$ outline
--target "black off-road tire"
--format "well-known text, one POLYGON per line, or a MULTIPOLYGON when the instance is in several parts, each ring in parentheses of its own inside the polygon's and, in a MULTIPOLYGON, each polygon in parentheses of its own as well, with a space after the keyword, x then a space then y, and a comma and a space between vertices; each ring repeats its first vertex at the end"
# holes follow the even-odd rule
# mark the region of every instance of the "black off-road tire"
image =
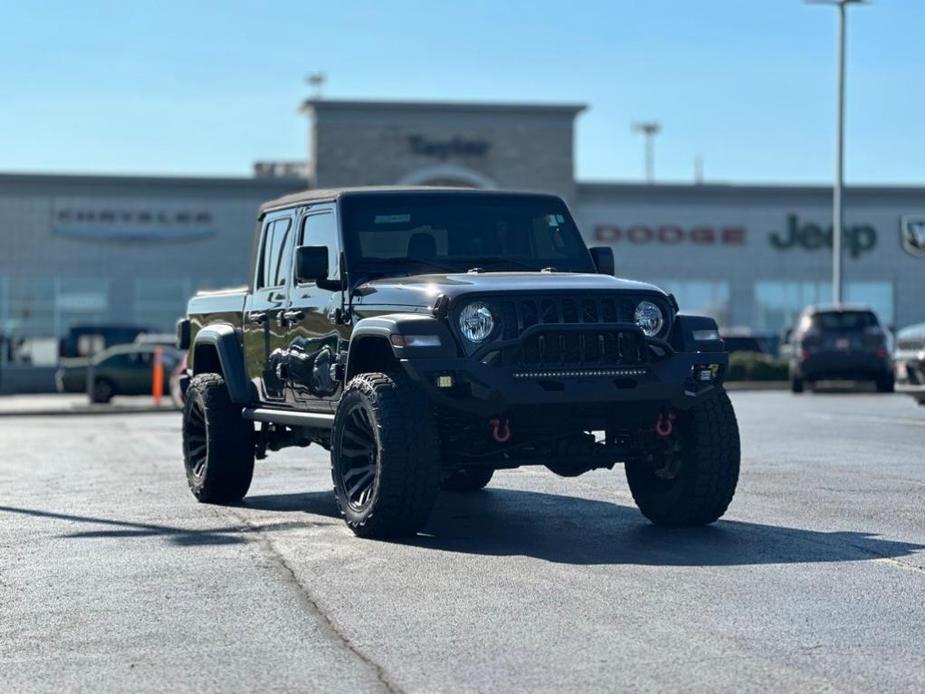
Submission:
POLYGON ((90 390, 89 397, 92 403, 97 404, 105 404, 111 401, 115 394, 115 388, 112 382, 104 378, 95 379, 90 390))
POLYGON ((193 495, 202 503, 228 504, 238 502, 246 495, 252 479, 255 457, 253 423, 242 418, 242 408, 231 401, 224 379, 220 374, 208 373, 195 376, 189 385, 183 410, 183 453, 188 483, 193 495))
POLYGON ((367 538, 387 538, 414 535, 425 525, 439 491, 441 474, 437 433, 426 398, 411 381, 399 374, 365 373, 356 376, 348 383, 338 404, 331 440, 332 479, 337 504, 347 524, 356 535, 367 538), (353 499, 349 491, 356 488, 361 479, 356 470, 371 468, 375 476, 369 488, 359 492, 360 499, 353 499), (368 443, 357 442, 357 427, 368 431, 368 443))
POLYGON ((476 466, 476 467, 461 468, 452 472, 445 477, 441 484, 441 489, 445 491, 456 492, 474 492, 483 489, 492 480, 494 470, 490 468, 476 466))
POLYGON ((876 390, 880 393, 891 393, 895 392, 895 378, 893 375, 889 375, 876 380, 876 390))
POLYGON ((644 516, 658 526, 701 526, 714 522, 724 514, 733 497, 737 484, 740 466, 740 441, 736 417, 726 391, 718 390, 686 412, 680 413, 675 425, 680 445, 680 464, 673 478, 665 480, 654 473, 659 461, 636 460, 626 463, 626 474, 633 497, 644 516))
POLYGON ((795 394, 799 394, 804 392, 804 383, 803 379, 799 377, 793 376, 790 380, 790 386, 791 392, 795 394))

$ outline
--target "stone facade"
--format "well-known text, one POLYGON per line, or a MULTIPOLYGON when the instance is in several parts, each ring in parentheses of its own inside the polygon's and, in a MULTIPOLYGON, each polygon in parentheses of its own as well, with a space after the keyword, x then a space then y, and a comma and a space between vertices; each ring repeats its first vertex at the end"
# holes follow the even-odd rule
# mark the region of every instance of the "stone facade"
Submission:
POLYGON ((309 163, 309 179, 312 187, 406 184, 412 185, 445 184, 555 192, 573 203, 575 195, 573 143, 575 117, 585 108, 580 105, 514 105, 337 101, 316 99, 305 102, 303 109, 311 119, 309 163))

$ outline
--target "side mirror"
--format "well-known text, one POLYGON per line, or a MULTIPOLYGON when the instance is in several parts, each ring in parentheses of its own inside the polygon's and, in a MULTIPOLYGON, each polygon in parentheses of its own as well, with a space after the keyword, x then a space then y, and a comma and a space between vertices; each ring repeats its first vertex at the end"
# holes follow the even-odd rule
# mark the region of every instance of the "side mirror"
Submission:
POLYGON ((613 249, 610 247, 592 247, 590 250, 593 262, 597 269, 598 274, 615 276, 615 263, 613 249))
POLYGON ((301 246, 296 249, 295 264, 295 274, 297 283, 304 283, 313 282, 318 283, 327 280, 329 272, 328 253, 328 248, 324 246, 301 246))

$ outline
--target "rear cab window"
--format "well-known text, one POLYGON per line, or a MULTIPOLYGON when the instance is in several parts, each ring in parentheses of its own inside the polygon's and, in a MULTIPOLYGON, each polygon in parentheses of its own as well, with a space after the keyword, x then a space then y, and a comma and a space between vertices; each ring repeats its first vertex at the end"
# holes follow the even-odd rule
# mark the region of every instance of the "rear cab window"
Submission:
POLYGON ((812 326, 824 332, 831 331, 862 331, 879 325, 875 314, 869 311, 835 311, 833 312, 821 312, 813 315, 811 321, 812 326))

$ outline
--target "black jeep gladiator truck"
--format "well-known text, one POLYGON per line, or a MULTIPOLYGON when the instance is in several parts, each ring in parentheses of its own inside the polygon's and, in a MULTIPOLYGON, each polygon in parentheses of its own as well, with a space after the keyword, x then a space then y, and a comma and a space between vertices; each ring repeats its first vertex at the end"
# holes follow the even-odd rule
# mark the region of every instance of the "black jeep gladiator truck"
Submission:
POLYGON ((736 415, 721 384, 729 362, 713 319, 680 314, 674 297, 652 285, 615 278, 611 248, 587 248, 565 203, 553 195, 428 188, 312 190, 265 203, 259 213, 249 288, 196 294, 178 326, 180 348, 189 349, 189 385, 183 415, 183 452, 189 487, 201 502, 234 503, 246 496, 256 459, 286 446, 320 445, 330 451, 335 499, 349 527, 360 537, 389 537, 413 534, 423 528, 439 490, 474 491, 486 486, 495 470, 539 464, 566 478, 623 462, 632 494, 644 516, 660 525, 703 525, 719 519, 732 499, 738 479, 740 452, 736 415))

